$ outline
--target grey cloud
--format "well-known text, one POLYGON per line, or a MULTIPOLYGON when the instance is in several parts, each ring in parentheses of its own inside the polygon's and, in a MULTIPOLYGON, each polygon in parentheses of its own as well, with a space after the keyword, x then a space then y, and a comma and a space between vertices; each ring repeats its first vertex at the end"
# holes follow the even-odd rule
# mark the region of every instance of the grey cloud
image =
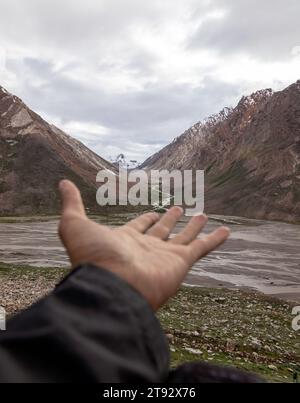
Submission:
MULTIPOLYGON (((33 49, 37 47, 54 48, 58 54, 69 56, 79 52, 83 55, 97 54, 99 49, 108 49, 113 51, 116 43, 119 47, 123 42, 125 51, 131 51, 126 43, 131 33, 131 29, 141 26, 157 27, 168 15, 169 11, 174 5, 173 0, 154 0, 150 1, 132 0, 82 0, 78 1, 70 0, 25 0, 1 0, 0 31, 1 39, 7 43, 17 43, 21 46, 33 49)), ((197 0, 189 0, 191 5, 197 0)))
POLYGON ((217 111, 237 98, 240 93, 240 87, 223 83, 209 78, 205 79, 201 88, 194 88, 186 84, 163 85, 162 83, 147 85, 144 89, 118 94, 108 93, 92 85, 88 88, 78 81, 67 78, 60 72, 55 72, 53 63, 38 59, 26 58, 21 61, 8 60, 7 64, 10 70, 18 74, 23 74, 23 83, 21 97, 35 110, 47 111, 49 115, 61 117, 64 124, 74 121, 93 123, 110 128, 110 136, 96 138, 88 142, 89 146, 95 149, 99 149, 99 142, 105 155, 105 144, 118 147, 124 151, 130 142, 142 145, 149 145, 148 155, 150 155, 157 144, 164 145, 197 121, 207 116, 213 111, 217 111), (31 77, 43 84, 35 85, 31 77))
POLYGON ((184 78, 181 73, 178 82, 174 82, 157 68, 161 62, 160 53, 138 41, 136 29, 142 28, 138 35, 143 35, 144 29, 151 36, 152 32, 158 33, 174 29, 179 20, 197 25, 198 21, 210 11, 228 9, 228 16, 223 20, 209 20, 199 27, 195 36, 189 39, 189 49, 183 70, 189 72, 188 55, 199 48, 214 49, 224 55, 245 52, 265 59, 286 56, 292 46, 300 45, 298 23, 299 9, 298 0, 281 1, 264 0, 260 2, 256 0, 188 0, 181 2, 154 0, 150 1, 132 0, 42 0, 0 0, 0 47, 7 50, 6 70, 16 78, 14 90, 32 109, 61 121, 63 126, 75 121, 86 125, 85 134, 76 133, 86 144, 101 154, 106 156, 117 150, 145 159, 197 121, 223 108, 234 104, 247 87, 247 83, 225 83, 216 75, 217 65, 212 66, 209 72, 205 66, 192 66, 192 80, 187 75, 186 84, 179 84, 184 78), (128 75, 137 88, 132 84, 125 92, 113 84, 114 72, 121 80, 128 75), (109 135, 93 135, 88 128, 90 123, 108 127, 109 135), (199 85, 193 84, 195 69, 199 70, 199 85), (104 76, 108 82, 105 89, 99 83, 104 76), (87 80, 81 80, 83 74, 87 80))
POLYGON ((226 2, 219 0, 214 0, 212 4, 215 8, 226 12, 224 19, 220 19, 208 20, 200 25, 195 35, 190 38, 189 43, 191 47, 214 49, 224 55, 238 53, 245 53, 265 61, 286 59, 291 57, 291 52, 292 48, 300 44, 300 26, 299 22, 300 8, 299 0, 291 0, 287 1, 283 0, 227 0, 226 2))

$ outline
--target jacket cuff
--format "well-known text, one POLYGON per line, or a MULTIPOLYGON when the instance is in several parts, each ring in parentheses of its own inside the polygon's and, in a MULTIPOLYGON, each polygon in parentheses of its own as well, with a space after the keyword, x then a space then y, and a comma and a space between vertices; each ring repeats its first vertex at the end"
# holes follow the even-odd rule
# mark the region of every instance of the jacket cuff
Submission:
MULTIPOLYGON (((156 366, 157 378, 152 381, 164 380, 168 377, 170 358, 169 349, 169 345, 164 332, 159 322, 147 300, 136 290, 130 285, 117 275, 105 269, 103 269, 92 264, 87 263, 79 266, 72 271, 57 287, 57 293, 74 282, 79 285, 82 291, 86 291, 86 298, 93 304, 92 299, 92 294, 96 293, 101 294, 102 300, 112 305, 111 314, 119 307, 126 307, 135 318, 135 329, 132 330, 136 336, 137 330, 140 334, 140 338, 143 342, 144 346, 144 354, 151 363, 151 366, 156 366)), ((108 308, 103 306, 103 310, 108 308)))

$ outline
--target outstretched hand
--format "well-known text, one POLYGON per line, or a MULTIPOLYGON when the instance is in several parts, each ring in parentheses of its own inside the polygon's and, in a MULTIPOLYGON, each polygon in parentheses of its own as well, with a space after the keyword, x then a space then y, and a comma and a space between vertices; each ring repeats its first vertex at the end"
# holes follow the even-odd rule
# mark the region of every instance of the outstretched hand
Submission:
POLYGON ((118 228, 114 229, 96 223, 87 218, 79 190, 71 181, 63 180, 59 186, 62 198, 63 206, 62 215, 59 227, 59 233, 68 253, 73 267, 83 263, 90 263, 112 272, 121 277, 146 298, 155 311, 175 294, 193 264, 223 243, 229 237, 229 231, 226 227, 222 227, 201 239, 196 238, 207 222, 207 217, 203 215, 193 217, 183 230, 173 238, 169 239, 170 234, 184 211, 179 207, 173 207, 161 217, 156 213, 147 213, 118 228))

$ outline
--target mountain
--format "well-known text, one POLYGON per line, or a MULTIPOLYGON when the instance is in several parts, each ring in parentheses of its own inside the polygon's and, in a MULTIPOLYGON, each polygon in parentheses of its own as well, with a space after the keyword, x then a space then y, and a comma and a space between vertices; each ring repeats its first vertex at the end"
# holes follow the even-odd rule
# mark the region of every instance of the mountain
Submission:
POLYGON ((247 97, 243 97, 235 108, 225 108, 222 112, 196 124, 163 149, 144 162, 141 167, 148 169, 203 169, 206 173, 206 191, 205 195, 206 211, 210 213, 240 216, 262 219, 281 220, 292 222, 300 222, 300 81, 279 92, 274 92, 270 89, 259 91, 247 97))
POLYGON ((109 160, 118 170, 120 168, 129 170, 136 169, 139 167, 140 163, 136 160, 127 160, 126 156, 122 153, 121 153, 115 158, 110 157, 109 160))
POLYGON ((74 181, 81 189, 85 203, 91 209, 96 209, 96 173, 103 168, 116 172, 115 167, 97 155, 82 144, 54 126, 48 123, 30 109, 17 97, 8 92, 0 86, 0 215, 17 215, 58 213, 59 207, 59 201, 57 186, 60 179, 68 178, 74 181))

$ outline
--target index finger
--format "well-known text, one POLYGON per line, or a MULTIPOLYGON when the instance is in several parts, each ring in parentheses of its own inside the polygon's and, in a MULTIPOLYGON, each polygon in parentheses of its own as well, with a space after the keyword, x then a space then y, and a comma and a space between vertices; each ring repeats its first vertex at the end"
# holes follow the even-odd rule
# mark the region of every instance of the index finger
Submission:
POLYGON ((227 240, 230 235, 230 230, 226 227, 220 227, 212 233, 201 239, 197 239, 190 243, 189 247, 189 256, 190 264, 194 264, 198 260, 214 250, 221 245, 227 240))

